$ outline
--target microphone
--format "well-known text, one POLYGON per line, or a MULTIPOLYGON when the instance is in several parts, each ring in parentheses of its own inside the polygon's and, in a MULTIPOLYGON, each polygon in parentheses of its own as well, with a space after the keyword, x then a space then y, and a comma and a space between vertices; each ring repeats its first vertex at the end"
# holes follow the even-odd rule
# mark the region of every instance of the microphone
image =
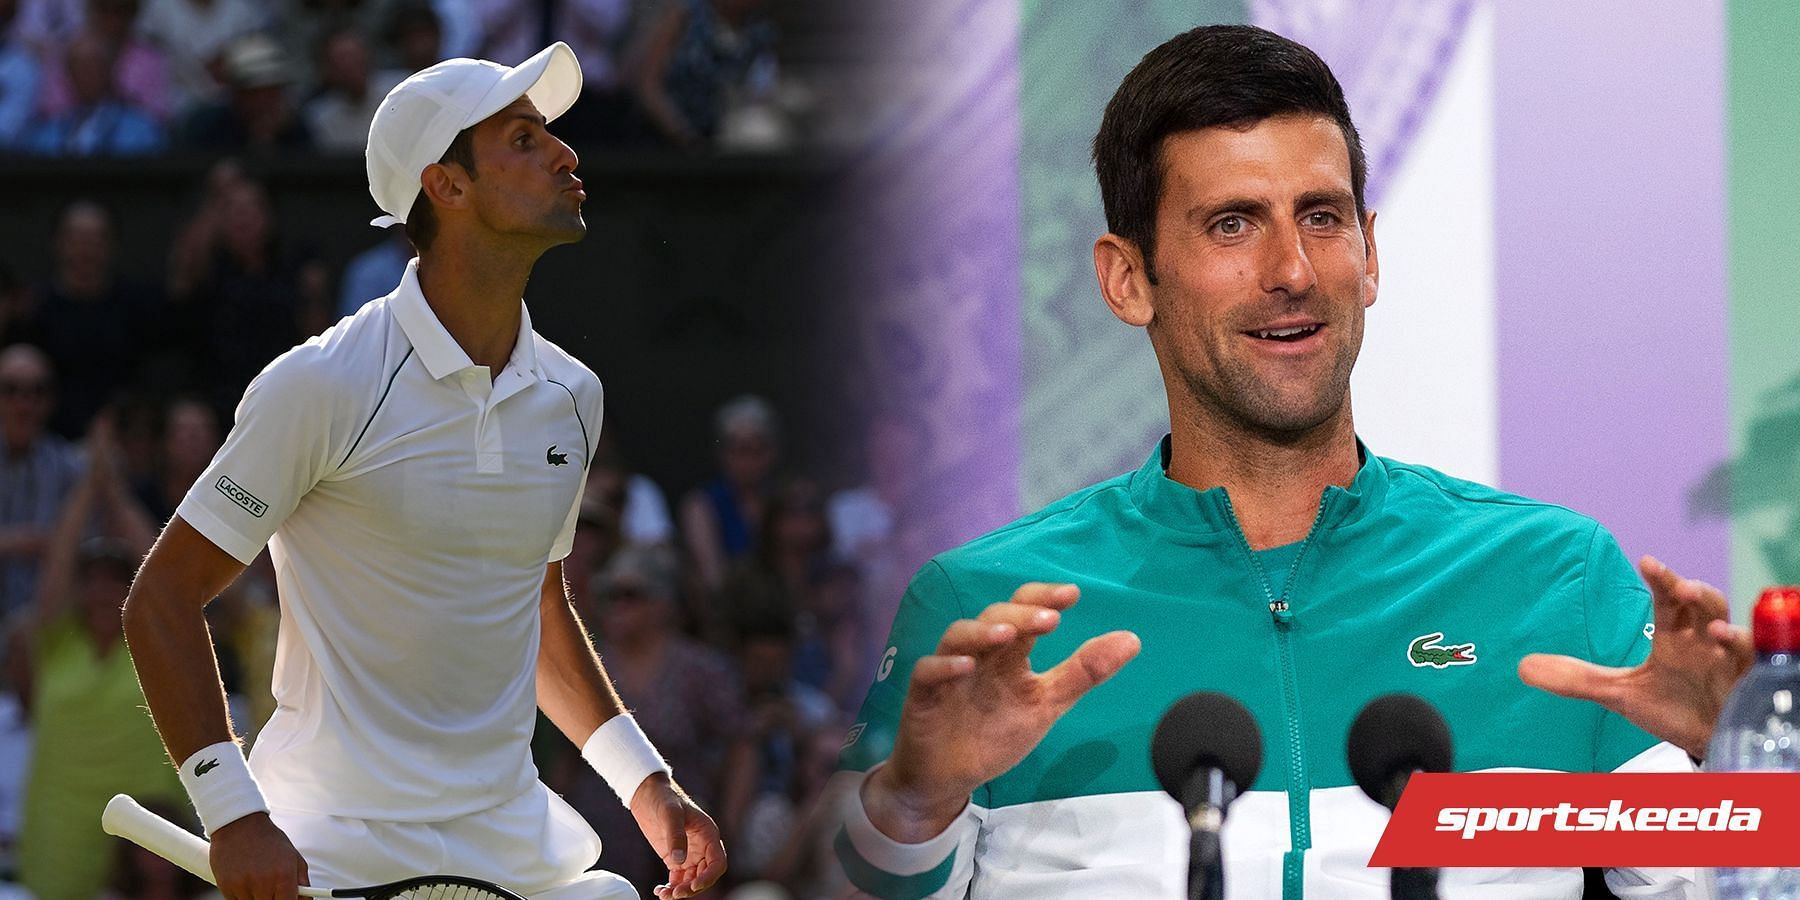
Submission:
MULTIPOLYGON (((1351 775, 1365 794, 1393 812, 1410 777, 1416 772, 1449 772, 1453 763, 1452 741, 1446 721, 1430 703, 1411 694, 1397 693, 1381 696, 1367 704, 1355 719, 1348 734, 1347 755, 1351 775)), ((1437 900, 1438 871, 1433 868, 1398 868, 1391 871, 1390 888, 1393 900, 1437 900)))
POLYGON ((1189 860, 1189 897, 1193 900, 1220 900, 1224 897, 1220 834, 1228 805, 1253 784, 1261 766, 1262 738, 1257 724, 1247 709, 1234 699, 1218 692, 1198 692, 1179 699, 1163 716, 1153 732, 1150 763, 1159 783, 1183 808, 1192 831, 1189 860))

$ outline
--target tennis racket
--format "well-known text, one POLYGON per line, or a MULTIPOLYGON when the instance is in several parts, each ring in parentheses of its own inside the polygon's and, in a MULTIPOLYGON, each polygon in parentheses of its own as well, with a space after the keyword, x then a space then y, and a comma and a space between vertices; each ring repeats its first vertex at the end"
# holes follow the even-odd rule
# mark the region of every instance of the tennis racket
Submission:
MULTIPOLYGON (((209 861, 209 846, 206 841, 144 808, 127 795, 117 794, 106 806, 101 821, 103 829, 109 834, 127 839, 212 884, 216 883, 209 861)), ((300 886, 299 895, 308 897, 364 898, 368 900, 526 900, 521 896, 486 881, 458 876, 426 876, 370 887, 329 889, 300 886)))

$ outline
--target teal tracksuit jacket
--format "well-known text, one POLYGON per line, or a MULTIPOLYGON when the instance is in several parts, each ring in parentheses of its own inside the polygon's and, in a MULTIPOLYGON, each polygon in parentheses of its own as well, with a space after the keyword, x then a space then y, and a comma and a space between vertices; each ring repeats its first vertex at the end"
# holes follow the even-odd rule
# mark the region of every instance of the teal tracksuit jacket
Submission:
MULTIPOLYGON (((1149 738, 1160 716, 1177 698, 1199 690, 1221 691, 1243 702, 1260 724, 1264 745, 1262 773, 1230 809, 1223 840, 1229 898, 1387 898, 1387 872, 1365 867, 1388 816, 1353 784, 1344 754, 1349 725, 1366 702, 1389 691, 1418 694, 1442 712, 1453 734, 1457 771, 1520 769, 1571 772, 1690 770, 1686 755, 1596 705, 1565 699, 1523 685, 1515 668, 1527 652, 1558 652, 1610 665, 1634 665, 1646 656, 1652 636, 1650 597, 1612 537, 1593 520, 1561 508, 1367 453, 1350 488, 1327 488, 1309 535, 1299 544, 1252 553, 1223 489, 1196 491, 1166 477, 1167 438, 1140 470, 1095 485, 932 560, 918 573, 900 605, 881 668, 847 740, 838 789, 845 822, 835 847, 854 885, 883 898, 1184 898, 1187 829, 1178 806, 1159 789, 1149 766, 1149 738), (1040 671, 1066 658, 1084 639, 1119 628, 1137 632, 1141 655, 1075 705, 1019 765, 978 789, 964 813, 940 836, 917 846, 894 843, 870 825, 854 790, 891 749, 913 662, 932 652, 947 626, 1009 596, 1026 581, 1075 582, 1083 597, 1031 654, 1040 671)), ((1578 898, 1583 877, 1573 869, 1454 869, 1443 872, 1443 897, 1578 898)), ((1692 870, 1638 869, 1608 872, 1609 884, 1623 897, 1697 897, 1692 870)))

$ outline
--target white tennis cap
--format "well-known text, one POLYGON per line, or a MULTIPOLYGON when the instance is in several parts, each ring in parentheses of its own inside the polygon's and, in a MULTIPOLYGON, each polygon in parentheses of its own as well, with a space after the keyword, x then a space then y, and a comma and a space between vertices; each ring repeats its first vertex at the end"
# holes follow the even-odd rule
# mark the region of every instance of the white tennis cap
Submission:
POLYGON ((439 161, 459 133, 527 95, 546 120, 553 120, 568 110, 580 95, 582 76, 577 58, 566 43, 557 42, 512 69, 486 60, 459 58, 439 62, 408 77, 386 94, 371 123, 365 155, 370 192, 377 205, 387 213, 370 221, 378 228, 404 222, 421 189, 421 175, 425 167, 439 161))

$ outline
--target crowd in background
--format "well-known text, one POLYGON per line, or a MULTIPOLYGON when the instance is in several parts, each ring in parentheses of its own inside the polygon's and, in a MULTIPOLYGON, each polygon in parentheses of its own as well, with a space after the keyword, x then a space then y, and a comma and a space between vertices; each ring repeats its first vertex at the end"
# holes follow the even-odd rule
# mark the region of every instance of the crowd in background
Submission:
MULTIPOLYGON (((121 636, 119 609, 138 561, 222 442, 243 387, 276 355, 392 288, 413 251, 398 231, 336 272, 284 227, 250 161, 268 153, 360 156, 374 104, 403 76, 447 56, 474 55, 514 64, 555 38, 570 42, 585 70, 584 98, 556 128, 560 136, 652 151, 792 147, 805 99, 777 76, 772 25, 760 0, 0 0, 0 154, 88 157, 187 152, 213 157, 188 216, 164 233, 166 263, 154 280, 135 277, 120 264, 117 212, 99 199, 76 200, 58 214, 49 256, 17 271, 0 262, 0 898, 197 897, 208 887, 97 829, 98 810, 118 791, 192 827, 191 812, 148 717, 121 636)), ((826 829, 808 814, 873 669, 884 624, 870 579, 894 524, 878 459, 867 486, 827 484, 784 465, 779 416, 771 402, 746 395, 710 412, 718 472, 700 486, 658 484, 632 468, 605 427, 592 463, 566 573, 579 608, 622 695, 689 791, 719 820, 732 857, 727 888, 749 897, 827 897, 835 887, 826 829)), ((280 614, 267 553, 207 609, 235 726, 250 739, 274 709, 269 684, 280 614)), ((604 865, 649 890, 664 874, 628 813, 556 730, 544 723, 534 747, 542 777, 590 820, 605 840, 604 865)))
POLYGON ((0 153, 66 157, 126 157, 175 152, 208 153, 361 155, 370 119, 387 91, 408 75, 447 57, 474 56, 513 66, 557 39, 569 43, 584 69, 584 96, 557 130, 568 140, 604 140, 613 148, 784 150, 801 141, 812 97, 802 84, 781 78, 766 0, 0 0, 0 153))

